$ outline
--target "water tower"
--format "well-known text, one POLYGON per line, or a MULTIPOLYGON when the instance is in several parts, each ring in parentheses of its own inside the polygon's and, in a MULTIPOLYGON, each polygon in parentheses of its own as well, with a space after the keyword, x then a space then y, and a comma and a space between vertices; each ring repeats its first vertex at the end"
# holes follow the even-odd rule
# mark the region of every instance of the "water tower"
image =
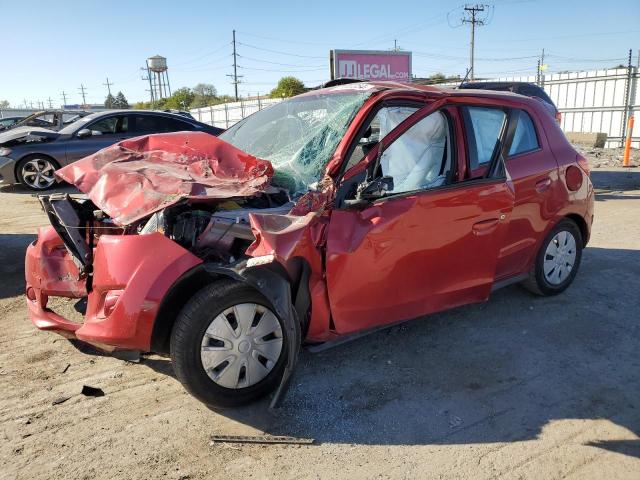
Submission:
POLYGON ((166 58, 158 55, 147 58, 147 67, 152 99, 156 100, 171 96, 171 93, 168 74, 168 70, 166 58))

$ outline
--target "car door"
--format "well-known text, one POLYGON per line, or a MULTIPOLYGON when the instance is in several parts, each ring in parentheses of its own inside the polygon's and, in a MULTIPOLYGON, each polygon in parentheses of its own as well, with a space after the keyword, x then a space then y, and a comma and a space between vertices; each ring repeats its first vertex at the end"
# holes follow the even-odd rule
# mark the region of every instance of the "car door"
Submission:
POLYGON ((542 129, 536 126, 536 117, 523 109, 514 109, 514 116, 517 120, 513 139, 506 160, 506 168, 513 182, 516 197, 510 223, 499 258, 496 275, 498 279, 505 279, 524 272, 536 253, 538 241, 550 222, 555 216, 560 204, 554 197, 554 192, 559 181, 558 166, 542 129))
POLYGON ((133 135, 130 128, 130 123, 128 114, 115 114, 101 117, 81 127, 82 128, 75 132, 67 142, 66 153, 67 162, 70 163, 92 154, 103 148, 107 147, 122 140, 129 138, 133 135), (86 129, 91 131, 91 135, 83 137, 78 135, 78 131, 86 129))
POLYGON ((456 171, 466 159, 467 154, 456 118, 433 106, 423 108, 401 123, 362 160, 373 166, 373 176, 396 175, 393 190, 384 197, 359 207, 342 206, 332 211, 328 229, 326 251, 326 277, 333 324, 337 333, 343 334, 416 317, 463 304, 485 300, 489 296, 494 277, 497 258, 508 217, 513 205, 513 188, 499 167, 502 160, 502 143, 506 130, 506 114, 501 130, 493 140, 496 150, 487 173, 483 178, 466 180, 458 178, 456 171), (433 132, 443 130, 435 127, 434 116, 444 118, 448 138, 443 146, 433 142, 433 132), (433 158, 424 165, 423 159, 427 153, 433 158), (439 151, 443 156, 439 169, 437 161, 439 151), (448 162, 449 168, 440 168, 448 162), (378 149, 385 151, 379 156, 378 149))

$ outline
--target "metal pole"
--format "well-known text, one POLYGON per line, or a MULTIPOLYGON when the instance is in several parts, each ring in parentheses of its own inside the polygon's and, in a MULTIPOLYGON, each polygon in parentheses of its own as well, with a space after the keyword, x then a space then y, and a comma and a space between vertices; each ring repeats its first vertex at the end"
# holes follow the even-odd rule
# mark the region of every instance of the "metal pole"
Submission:
POLYGON ((484 5, 477 5, 471 6, 466 5, 463 10, 470 13, 472 19, 463 18, 462 22, 471 24, 470 54, 470 61, 469 78, 473 81, 475 77, 474 62, 474 54, 475 32, 475 24, 484 25, 484 20, 480 20, 475 17, 478 12, 484 12, 485 8, 484 5))
POLYGON ((238 89, 237 68, 237 60, 236 45, 235 30, 233 30, 233 56, 234 82, 235 96, 235 100, 238 101, 238 89))
POLYGON ((626 137, 627 120, 629 111, 630 103, 630 91, 632 76, 632 49, 629 49, 628 58, 627 72, 627 76, 625 84, 625 89, 624 108, 621 129, 621 136, 620 147, 624 146, 625 137, 626 137))
POLYGON ((146 68, 147 72, 147 76, 149 83, 150 90, 151 108, 155 107, 154 106, 154 96, 153 85, 150 71, 147 62, 147 66, 146 68))
POLYGON ((470 54, 470 78, 473 82, 474 78, 474 47, 475 25, 475 10, 473 10, 472 13, 471 31, 470 54))

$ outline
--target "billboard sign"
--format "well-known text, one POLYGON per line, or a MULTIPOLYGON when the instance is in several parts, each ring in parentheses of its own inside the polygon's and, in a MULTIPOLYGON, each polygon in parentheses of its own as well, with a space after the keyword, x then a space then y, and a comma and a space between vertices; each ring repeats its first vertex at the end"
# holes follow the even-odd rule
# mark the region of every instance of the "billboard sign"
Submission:
POLYGON ((411 80, 411 71, 412 61, 411 52, 401 51, 344 50, 335 50, 331 52, 331 79, 348 78, 367 80, 384 80, 407 81, 411 80))

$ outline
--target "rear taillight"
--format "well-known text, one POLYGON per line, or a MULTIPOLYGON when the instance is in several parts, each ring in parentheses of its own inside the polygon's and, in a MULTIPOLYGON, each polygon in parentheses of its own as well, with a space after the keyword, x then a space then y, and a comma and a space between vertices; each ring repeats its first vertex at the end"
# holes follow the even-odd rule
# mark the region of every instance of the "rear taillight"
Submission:
POLYGON ((561 112, 556 110, 555 117, 555 118, 559 125, 560 123, 561 125, 562 118, 562 114, 561 112))
POLYGON ((578 153, 576 156, 576 161, 578 164, 587 175, 590 175, 590 170, 588 162, 586 158, 580 154, 578 153))

